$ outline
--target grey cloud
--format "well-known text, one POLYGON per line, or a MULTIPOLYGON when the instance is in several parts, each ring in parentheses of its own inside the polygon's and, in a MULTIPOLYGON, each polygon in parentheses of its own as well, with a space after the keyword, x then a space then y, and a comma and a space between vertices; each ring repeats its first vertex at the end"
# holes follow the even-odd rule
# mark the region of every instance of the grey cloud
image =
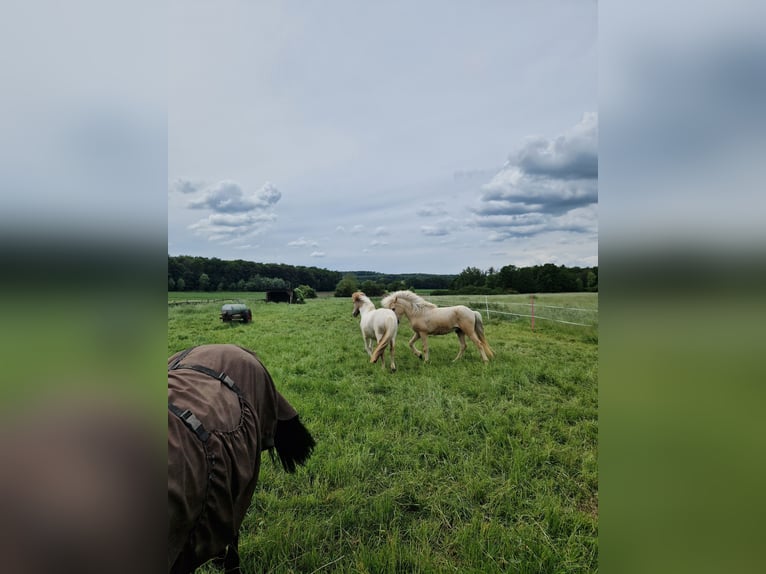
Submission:
POLYGON ((272 184, 268 183, 255 193, 248 196, 237 182, 227 180, 223 180, 204 189, 203 197, 189 201, 188 207, 192 209, 208 209, 221 213, 241 213, 260 209, 264 209, 277 203, 281 197, 281 193, 272 184))
POLYGON ((551 140, 539 137, 531 138, 517 155, 515 163, 526 173, 530 175, 539 175, 559 179, 595 179, 598 175, 598 121, 596 113, 585 113, 580 123, 567 132, 551 140))
POLYGON ((481 216, 509 215, 519 215, 527 213, 531 211, 540 211, 544 208, 542 204, 530 204, 519 202, 495 200, 497 198, 490 198, 485 195, 482 199, 486 203, 474 211, 481 216))
POLYGON ((483 218, 479 224, 480 226, 491 230, 488 240, 497 242, 514 237, 529 237, 550 232, 564 232, 584 234, 597 234, 597 212, 595 204, 581 208, 573 209, 562 215, 557 216, 544 213, 530 213, 514 215, 494 215, 483 218))
POLYGON ((259 214, 212 214, 205 218, 189 226, 189 228, 200 233, 211 235, 240 235, 252 232, 254 227, 260 224, 272 222, 276 220, 276 216, 271 213, 261 213, 259 214))
POLYGON ((255 196, 259 207, 271 206, 277 203, 281 198, 281 193, 274 185, 267 181, 262 188, 256 192, 255 196))
POLYGON ((449 235, 450 231, 448 228, 441 226, 433 226, 429 225, 427 226, 421 226, 421 231, 424 235, 431 236, 444 236, 449 235))
POLYGON ((252 225, 256 223, 271 222, 275 220, 277 216, 272 213, 249 213, 245 214, 211 214, 207 219, 212 225, 228 227, 236 227, 252 225))
POLYGON ((598 115, 587 112, 579 123, 554 139, 536 138, 528 139, 520 151, 512 156, 501 170, 483 186, 480 205, 473 209, 475 226, 493 230, 489 240, 500 241, 508 237, 531 236, 553 230, 583 233, 595 227, 595 215, 582 225, 564 224, 571 212, 596 206, 598 199, 598 115))
POLYGON ((184 194, 190 194, 195 193, 199 191, 204 188, 204 184, 197 182, 185 179, 179 178, 174 181, 171 187, 171 191, 172 191, 184 194))
POLYGON ((173 184, 172 189, 185 195, 198 194, 187 202, 186 206, 190 209, 213 211, 208 216, 188 226, 190 230, 212 241, 224 244, 231 244, 239 242, 244 238, 256 236, 263 232, 269 224, 277 220, 272 208, 282 196, 279 190, 268 182, 255 193, 247 194, 238 183, 230 180, 223 180, 213 184, 206 184, 178 178, 173 184))
POLYGON ((447 214, 447 212, 443 205, 439 203, 434 203, 430 204, 427 204, 417 209, 416 214, 420 216, 426 217, 437 216, 442 216, 447 214))
POLYGON ((590 179, 583 180, 555 179, 523 175, 514 182, 504 181, 501 173, 487 185, 481 199, 487 204, 477 209, 477 213, 497 212, 505 207, 505 213, 522 213, 527 211, 560 214, 571 209, 598 202, 598 190, 596 180, 590 179))
POLYGON ((313 240, 307 240, 302 237, 297 240, 291 241, 286 245, 293 247, 318 247, 318 243, 313 240))

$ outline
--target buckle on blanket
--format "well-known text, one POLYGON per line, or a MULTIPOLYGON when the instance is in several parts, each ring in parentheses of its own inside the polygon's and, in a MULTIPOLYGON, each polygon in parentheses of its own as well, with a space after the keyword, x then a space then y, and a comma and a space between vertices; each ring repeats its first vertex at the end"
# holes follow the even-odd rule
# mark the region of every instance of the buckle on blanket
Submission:
POLYGON ((182 410, 175 405, 169 402, 169 410, 175 415, 188 427, 193 431, 202 442, 206 442, 209 438, 210 434, 204 427, 201 421, 188 409, 182 410))
POLYGON ((239 394, 239 390, 235 383, 227 374, 222 372, 217 378, 224 384, 232 390, 239 394))
POLYGON ((184 421, 187 426, 193 430, 200 440, 204 442, 208 440, 209 436, 209 432, 204 428, 201 422, 190 410, 186 409, 181 415, 180 418, 184 421))

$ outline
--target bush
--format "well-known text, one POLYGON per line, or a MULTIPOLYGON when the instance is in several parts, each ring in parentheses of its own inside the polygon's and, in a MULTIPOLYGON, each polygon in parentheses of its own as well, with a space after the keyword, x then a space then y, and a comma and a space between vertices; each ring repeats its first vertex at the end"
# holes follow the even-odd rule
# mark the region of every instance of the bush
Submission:
POLYGON ((334 297, 350 297, 355 291, 359 290, 358 281, 354 275, 346 275, 336 286, 334 297))
POLYGON ((317 298, 316 291, 311 286, 305 285, 299 285, 295 291, 300 290, 302 294, 305 299, 312 299, 317 298))
POLYGON ((381 284, 369 280, 364 282, 361 286, 361 290, 369 297, 377 297, 383 295, 385 291, 385 285, 381 284))

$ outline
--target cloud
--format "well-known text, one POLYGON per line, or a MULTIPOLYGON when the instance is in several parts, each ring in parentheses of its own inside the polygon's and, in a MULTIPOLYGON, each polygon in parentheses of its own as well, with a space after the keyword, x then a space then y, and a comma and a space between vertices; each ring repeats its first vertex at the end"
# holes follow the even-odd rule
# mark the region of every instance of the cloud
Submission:
POLYGON ((197 182, 181 178, 174 181, 170 188, 170 192, 175 192, 183 194, 190 194, 195 193, 199 191, 204 188, 204 184, 200 182, 197 182))
POLYGON ((385 236, 390 235, 390 231, 384 226, 379 226, 374 230, 373 235, 376 236, 385 236))
POLYGON ((585 113, 581 121, 566 133, 550 140, 540 137, 529 138, 525 146, 519 151, 516 159, 519 166, 526 174, 535 175, 559 179, 595 179, 598 175, 598 118, 596 112, 585 113))
MULTIPOLYGON (((564 133, 552 139, 538 137, 528 138, 520 150, 510 156, 504 167, 483 187, 479 206, 474 209, 473 225, 491 230, 489 241, 501 241, 510 237, 529 237, 551 231, 567 231, 573 233, 595 233, 597 226, 596 207, 598 200, 598 117, 596 113, 586 113, 580 122, 564 133)), ((439 228, 429 229, 432 234, 439 228)))
POLYGON ((358 234, 364 231, 364 226, 360 224, 359 224, 352 226, 351 233, 354 234, 358 234))
POLYGON ((317 251, 315 251, 310 254, 310 257, 321 258, 326 256, 325 252, 317 251))
POLYGON ((450 230, 445 227, 439 226, 428 225, 426 226, 421 226, 421 231, 424 235, 431 236, 444 236, 449 234, 450 230))
POLYGON ((187 227, 210 241, 229 245, 240 241, 244 238, 260 235, 277 218, 273 208, 281 198, 281 194, 277 188, 268 182, 254 193, 246 193, 240 184, 231 180, 222 180, 212 185, 180 178, 173 182, 171 190, 190 197, 186 204, 187 208, 193 210, 207 210, 213 212, 187 227))
POLYGON ((451 235, 458 230, 466 227, 466 223, 467 222, 450 217, 446 217, 432 224, 423 225, 419 228, 422 234, 427 236, 442 237, 451 235))
POLYGON ((276 220, 276 215, 272 213, 226 214, 219 214, 215 213, 208 216, 188 226, 193 231, 208 238, 212 241, 229 241, 233 239, 258 235, 263 231, 265 225, 276 220))
POLYGON ((416 210, 416 214, 423 217, 442 216, 448 214, 442 202, 432 202, 434 203, 425 204, 421 207, 416 210))
POLYGON ((302 237, 297 240, 291 241, 286 245, 292 247, 318 247, 318 243, 313 240, 307 240, 302 237))
POLYGON ((281 197, 279 190, 271 184, 267 183, 255 193, 247 195, 238 183, 230 180, 224 180, 205 188, 201 197, 190 201, 187 206, 191 209, 208 209, 221 213, 238 213, 267 208, 277 203, 281 197))
POLYGON ((552 232, 563 232, 583 234, 597 234, 597 208, 595 204, 572 210, 561 216, 555 216, 543 213, 531 213, 508 215, 495 215, 484 218, 481 223, 482 227, 491 229, 488 240, 494 242, 498 242, 515 237, 529 237, 552 232))

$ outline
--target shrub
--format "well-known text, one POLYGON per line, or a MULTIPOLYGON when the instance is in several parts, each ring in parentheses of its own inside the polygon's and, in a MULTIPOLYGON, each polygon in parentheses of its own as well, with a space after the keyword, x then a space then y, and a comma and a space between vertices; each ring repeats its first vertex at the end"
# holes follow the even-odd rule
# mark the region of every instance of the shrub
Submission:
POLYGON ((295 291, 300 290, 302 294, 305 299, 312 299, 317 298, 316 291, 311 286, 305 285, 299 285, 295 291))

